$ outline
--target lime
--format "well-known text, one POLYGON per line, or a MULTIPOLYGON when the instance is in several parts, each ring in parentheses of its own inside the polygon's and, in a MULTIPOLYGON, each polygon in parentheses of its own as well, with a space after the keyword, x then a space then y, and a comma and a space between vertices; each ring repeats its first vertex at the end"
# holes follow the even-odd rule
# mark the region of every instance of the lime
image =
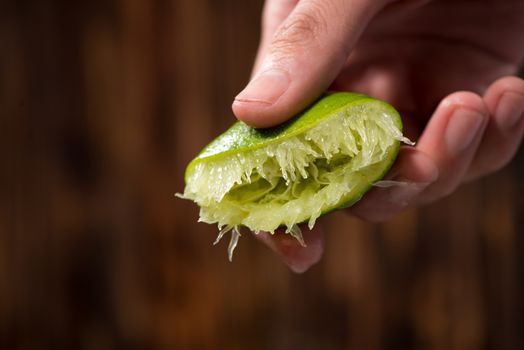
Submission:
POLYGON ((355 93, 339 92, 325 95, 299 114, 283 124, 269 129, 254 129, 241 122, 237 122, 229 129, 204 148, 196 158, 189 163, 185 175, 185 191, 180 197, 194 201, 200 206, 200 221, 218 224, 220 231, 216 244, 227 231, 233 231, 229 249, 230 260, 239 236, 239 227, 244 226, 255 232, 264 231, 272 233, 281 226, 303 244, 303 239, 297 224, 306 222, 311 229, 319 216, 338 208, 348 207, 358 201, 373 184, 382 178, 394 162, 399 149, 400 141, 409 142, 402 134, 402 124, 399 114, 388 103, 355 93))

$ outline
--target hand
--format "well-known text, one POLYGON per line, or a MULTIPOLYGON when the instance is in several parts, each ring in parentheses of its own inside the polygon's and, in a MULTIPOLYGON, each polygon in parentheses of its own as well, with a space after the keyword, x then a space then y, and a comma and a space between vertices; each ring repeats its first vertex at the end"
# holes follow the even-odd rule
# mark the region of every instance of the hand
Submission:
MULTIPOLYGON (((474 2, 463 0, 409 1, 371 0, 267 0, 264 10, 262 36, 251 82, 236 98, 232 109, 238 118, 255 127, 268 127, 281 123, 305 107, 327 89, 357 91, 389 102, 401 112, 407 136, 418 142, 415 148, 403 147, 388 178, 410 182, 410 186, 371 190, 357 205, 347 210, 351 213, 370 221, 381 221, 409 207, 434 201, 450 194, 462 183, 492 173, 507 164, 518 150, 524 131, 524 81, 514 76, 524 58, 524 3, 520 0, 479 0, 474 2)), ((319 226, 304 234, 308 248, 301 247, 287 235, 257 235, 295 271, 302 272, 321 258, 323 247, 323 235, 319 226)))

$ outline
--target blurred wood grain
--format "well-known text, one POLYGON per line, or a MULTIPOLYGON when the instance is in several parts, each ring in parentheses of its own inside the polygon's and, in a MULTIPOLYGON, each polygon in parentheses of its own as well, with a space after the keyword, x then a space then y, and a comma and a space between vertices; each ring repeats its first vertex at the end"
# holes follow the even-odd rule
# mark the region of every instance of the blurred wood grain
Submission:
POLYGON ((507 170, 463 187, 455 195, 425 208, 410 211, 378 226, 336 213, 323 219, 329 233, 324 261, 304 275, 292 275, 269 251, 249 236, 243 237, 233 263, 226 262, 225 245, 211 246, 217 228, 197 223, 198 208, 172 196, 183 188, 183 169, 198 150, 233 121, 229 103, 247 80, 257 44, 262 1, 223 0, 19 1, 0 2, 0 190, 0 349, 488 349, 523 349, 523 304, 524 158, 522 150, 507 170))

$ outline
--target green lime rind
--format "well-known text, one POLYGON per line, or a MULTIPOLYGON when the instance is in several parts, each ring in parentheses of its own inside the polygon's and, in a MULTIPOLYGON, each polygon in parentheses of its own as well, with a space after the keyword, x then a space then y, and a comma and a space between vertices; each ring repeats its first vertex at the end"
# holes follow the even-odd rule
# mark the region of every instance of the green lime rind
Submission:
POLYGON ((378 102, 382 104, 382 107, 388 110, 388 114, 392 117, 397 127, 402 133, 402 124, 400 116, 396 110, 390 105, 385 102, 372 98, 362 94, 343 92, 327 93, 315 102, 308 108, 284 123, 271 128, 261 129, 253 128, 240 121, 236 122, 226 131, 211 142, 188 164, 185 174, 185 178, 186 184, 189 171, 198 163, 207 160, 216 159, 240 152, 248 152, 255 149, 264 147, 272 143, 295 136, 309 129, 321 121, 331 116, 341 110, 349 108, 350 106, 364 104, 371 102, 378 102))
POLYGON ((323 96, 300 114, 281 125, 267 129, 254 129, 239 121, 204 148, 187 167, 185 176, 186 188, 181 197, 195 201, 200 207, 200 221, 218 224, 221 229, 220 237, 233 228, 231 251, 236 245, 239 235, 238 226, 245 226, 252 230, 273 232, 278 227, 287 227, 286 231, 303 243, 297 224, 307 222, 311 229, 318 217, 337 209, 353 205, 379 180, 386 174, 395 161, 401 142, 409 142, 402 134, 402 123, 399 114, 388 104, 361 94, 349 93, 332 93, 323 96))
MULTIPOLYGON (((361 200, 364 195, 371 189, 375 183, 383 178, 389 171, 394 164, 399 152, 400 148, 400 142, 397 142, 392 148, 388 156, 389 161, 383 169, 384 170, 371 181, 367 181, 365 186, 363 186, 359 192, 353 194, 349 193, 340 200, 338 205, 327 207, 321 211, 320 217, 326 215, 337 210, 349 208, 361 200)), ((308 223, 308 219, 306 219, 298 224, 304 224, 308 223)))

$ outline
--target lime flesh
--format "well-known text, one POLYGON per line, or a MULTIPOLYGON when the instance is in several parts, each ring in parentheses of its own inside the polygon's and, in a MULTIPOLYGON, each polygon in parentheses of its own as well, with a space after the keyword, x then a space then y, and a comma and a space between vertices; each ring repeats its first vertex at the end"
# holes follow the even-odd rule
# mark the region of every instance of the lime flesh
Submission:
POLYGON ((244 226, 255 232, 264 231, 273 233, 278 227, 285 227, 286 231, 303 243, 297 224, 306 222, 311 229, 319 216, 335 209, 350 206, 360 199, 372 185, 383 177, 395 160, 401 141, 409 142, 402 134, 402 124, 399 114, 387 103, 360 94, 350 93, 333 93, 324 96, 300 114, 280 126, 267 129, 254 129, 239 121, 212 142, 188 165, 185 176, 186 186, 182 197, 196 202, 200 207, 200 222, 217 223, 221 230, 217 242, 228 230, 234 230, 230 246, 230 258, 239 236, 238 227, 244 226))

